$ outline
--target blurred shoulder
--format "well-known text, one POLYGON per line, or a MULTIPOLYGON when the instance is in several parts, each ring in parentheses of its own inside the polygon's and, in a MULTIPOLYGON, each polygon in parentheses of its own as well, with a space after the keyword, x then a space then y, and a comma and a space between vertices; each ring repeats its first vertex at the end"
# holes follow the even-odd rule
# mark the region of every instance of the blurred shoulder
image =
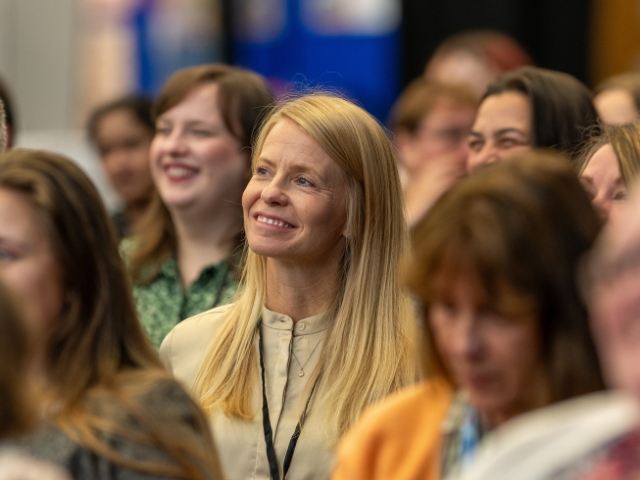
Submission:
POLYGON ((565 401, 517 417, 493 432, 483 441, 473 466, 455 478, 467 480, 505 480, 516 477, 522 480, 538 480, 554 478, 555 473, 577 462, 640 425, 640 409, 635 399, 622 392, 604 391, 565 401))
POLYGON ((439 461, 439 450, 441 427, 451 400, 452 392, 443 381, 423 382, 393 395, 364 413, 358 423, 342 440, 339 445, 333 479, 373 479, 436 478, 439 461))

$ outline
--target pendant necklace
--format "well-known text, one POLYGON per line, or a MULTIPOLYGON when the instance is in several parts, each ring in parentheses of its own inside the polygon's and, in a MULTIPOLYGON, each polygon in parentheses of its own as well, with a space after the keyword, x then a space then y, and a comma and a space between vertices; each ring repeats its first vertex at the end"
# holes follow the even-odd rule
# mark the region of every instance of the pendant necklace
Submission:
POLYGON ((305 362, 303 366, 298 359, 293 349, 291 350, 293 354, 296 361, 300 367, 300 372, 299 370, 298 375, 299 377, 303 377, 305 374, 303 369, 306 364, 310 360, 314 353, 317 348, 323 339, 321 338, 313 349, 311 353, 306 362, 305 362))

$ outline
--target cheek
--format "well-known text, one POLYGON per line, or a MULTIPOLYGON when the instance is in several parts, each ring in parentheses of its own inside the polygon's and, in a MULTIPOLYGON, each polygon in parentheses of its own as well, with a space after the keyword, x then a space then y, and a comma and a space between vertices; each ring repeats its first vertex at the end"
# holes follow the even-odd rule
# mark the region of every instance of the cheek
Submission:
POLYGON ((1 278, 11 289, 25 313, 25 319, 32 330, 36 333, 42 333, 53 324, 62 311, 64 294, 61 280, 54 266, 48 262, 35 264, 26 261, 23 265, 17 264, 2 270, 1 278))
POLYGON ((255 202, 260 198, 261 190, 258 185, 251 181, 250 180, 242 195, 242 203, 243 211, 246 218, 249 214, 251 208, 255 202))
POLYGON ((487 336, 495 367, 501 369, 506 379, 514 383, 513 387, 520 388, 520 383, 529 379, 533 376, 539 357, 539 340, 532 325, 511 325, 501 330, 487 336))

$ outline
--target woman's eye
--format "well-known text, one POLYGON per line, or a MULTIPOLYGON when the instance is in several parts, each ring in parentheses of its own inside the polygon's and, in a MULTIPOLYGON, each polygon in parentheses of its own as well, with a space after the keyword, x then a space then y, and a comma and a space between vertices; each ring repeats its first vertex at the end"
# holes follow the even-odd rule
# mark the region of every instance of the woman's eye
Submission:
POLYGON ((506 148, 504 149, 512 148, 520 144, 519 142, 513 139, 509 138, 504 138, 506 139, 500 139, 498 142, 498 146, 501 148, 506 148))
POLYGON ((622 201, 627 200, 628 196, 626 191, 620 191, 615 194, 613 198, 614 201, 622 201))
POLYGON ((8 250, 4 249, 0 249, 0 261, 12 261, 16 259, 16 255, 12 252, 8 250))
POLYGON ((263 167, 257 167, 255 171, 255 174, 258 175, 264 175, 268 173, 267 169, 263 167))
POLYGON ((157 127, 155 132, 157 136, 158 135, 166 136, 169 135, 171 133, 171 129, 168 127, 157 127))
POLYGON ((470 150, 476 152, 480 151, 483 147, 484 143, 482 141, 476 140, 473 140, 469 141, 469 146, 470 150))
POLYGON ((303 177, 299 177, 297 181, 299 185, 304 186, 312 186, 313 184, 307 179, 303 177))
POLYGON ((213 132, 212 132, 208 130, 193 130, 193 134, 198 137, 208 137, 213 136, 213 132))

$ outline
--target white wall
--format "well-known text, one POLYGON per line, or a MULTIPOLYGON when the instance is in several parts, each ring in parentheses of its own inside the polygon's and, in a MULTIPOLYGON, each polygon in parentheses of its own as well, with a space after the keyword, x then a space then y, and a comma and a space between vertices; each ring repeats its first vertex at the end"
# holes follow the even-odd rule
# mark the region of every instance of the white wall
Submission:
POLYGON ((117 200, 105 181, 96 158, 87 145, 80 125, 74 125, 79 77, 78 59, 80 50, 79 45, 79 0, 0 0, 0 74, 7 83, 13 94, 18 126, 17 146, 52 150, 70 157, 81 165, 98 186, 109 208, 113 208, 117 200))

